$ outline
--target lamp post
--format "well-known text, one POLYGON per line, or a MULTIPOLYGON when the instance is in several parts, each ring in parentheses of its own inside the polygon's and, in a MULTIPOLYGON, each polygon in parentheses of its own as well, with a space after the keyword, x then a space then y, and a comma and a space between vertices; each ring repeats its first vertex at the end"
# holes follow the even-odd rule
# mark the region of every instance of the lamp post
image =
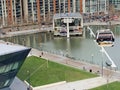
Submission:
POLYGON ((101 70, 101 74, 103 77, 103 55, 104 51, 102 46, 100 51, 102 54, 102 59, 101 63, 102 69, 101 70))
POLYGON ((30 71, 29 70, 27 71, 28 75, 28 84, 29 84, 27 88, 27 90, 30 90, 30 71))
POLYGON ((49 66, 49 60, 47 58, 47 69, 49 66))
MULTIPOLYGON (((108 88, 109 81, 109 77, 110 75, 109 71, 108 69, 107 76, 107 90, 108 88)), ((106 62, 106 66, 109 68, 111 68, 112 63, 110 63, 106 62)))
POLYGON ((91 55, 92 59, 92 64, 93 62, 93 60, 94 54, 91 55))

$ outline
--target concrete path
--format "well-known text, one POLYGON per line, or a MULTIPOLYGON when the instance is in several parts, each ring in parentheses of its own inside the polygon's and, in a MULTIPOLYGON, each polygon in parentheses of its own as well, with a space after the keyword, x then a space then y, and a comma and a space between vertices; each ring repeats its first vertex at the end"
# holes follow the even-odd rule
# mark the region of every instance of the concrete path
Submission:
MULTIPOLYGON (((66 83, 62 83, 58 85, 57 83, 57 85, 53 84, 52 86, 52 84, 50 85, 42 86, 33 88, 33 90, 86 90, 96 87, 106 84, 107 82, 106 78, 100 77, 96 77, 98 78, 94 78, 83 80, 72 82, 66 83)), ((109 82, 113 81, 115 80, 111 80, 109 82)))

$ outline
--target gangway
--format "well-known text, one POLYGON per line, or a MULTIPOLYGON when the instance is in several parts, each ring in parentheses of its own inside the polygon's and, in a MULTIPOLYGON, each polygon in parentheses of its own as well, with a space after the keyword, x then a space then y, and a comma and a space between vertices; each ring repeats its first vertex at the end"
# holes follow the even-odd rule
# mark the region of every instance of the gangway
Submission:
MULTIPOLYGON (((111 65, 112 68, 116 68, 117 67, 109 55, 106 51, 104 47, 106 47, 102 45, 97 45, 101 47, 101 49, 102 53, 104 53, 112 64, 111 65)), ((91 32, 90 33, 95 39, 96 36, 90 27, 88 25, 87 29, 91 32)), ((109 45, 105 45, 107 46, 109 45)))
POLYGON ((87 28, 90 32, 91 35, 95 38, 98 45, 100 46, 107 47, 114 46, 114 42, 115 40, 114 35, 112 31, 109 30, 111 29, 97 30, 96 36, 90 27, 87 27, 87 28))
POLYGON ((114 35, 112 31, 109 29, 100 29, 102 30, 98 30, 96 33, 96 43, 97 41, 98 45, 109 46, 114 46, 114 42, 115 38, 114 40, 114 35))

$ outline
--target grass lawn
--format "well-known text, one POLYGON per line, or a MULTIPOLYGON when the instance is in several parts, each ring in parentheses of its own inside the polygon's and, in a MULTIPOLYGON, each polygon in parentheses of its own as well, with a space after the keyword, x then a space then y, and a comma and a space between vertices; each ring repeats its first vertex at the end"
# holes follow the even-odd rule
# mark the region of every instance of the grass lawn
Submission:
POLYGON ((31 85, 35 87, 36 86, 37 86, 53 83, 63 81, 71 82, 72 81, 80 80, 89 78, 96 77, 97 75, 87 72, 86 72, 82 70, 77 69, 72 67, 67 66, 57 63, 50 61, 49 61, 47 65, 47 60, 37 57, 33 56, 30 57, 28 57, 25 61, 18 73, 17 76, 22 80, 27 80, 31 85), (29 74, 28 72, 29 70, 29 74), (29 77, 30 75, 30 79, 29 77))
POLYGON ((120 82, 116 81, 117 82, 109 83, 107 86, 107 84, 93 89, 89 89, 92 90, 120 90, 120 82))

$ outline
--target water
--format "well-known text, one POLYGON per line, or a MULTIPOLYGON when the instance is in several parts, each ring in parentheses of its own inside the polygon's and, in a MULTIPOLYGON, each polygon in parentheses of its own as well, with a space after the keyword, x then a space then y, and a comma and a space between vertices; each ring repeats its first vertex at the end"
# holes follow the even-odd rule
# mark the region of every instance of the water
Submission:
MULTIPOLYGON (((79 60, 91 63, 92 64, 96 64, 102 66, 102 63, 105 67, 106 60, 108 62, 109 60, 107 56, 103 53, 101 51, 101 47, 98 46, 95 41, 93 37, 91 36, 89 31, 87 30, 85 30, 85 33, 83 37, 71 37, 68 39, 65 37, 54 37, 52 33, 39 33, 28 35, 16 36, 8 38, 4 38, 5 41, 9 41, 15 43, 23 45, 30 47, 35 48, 39 50, 43 50, 48 52, 58 54, 64 56, 68 55, 67 56, 76 60, 79 60)), ((118 70, 120 70, 120 55, 119 57, 120 51, 120 30, 120 26, 111 26, 111 28, 113 32, 115 35, 115 43, 114 47, 105 47, 106 52, 107 52, 117 67, 118 70)), ((102 28, 108 28, 105 26, 92 26, 93 32, 97 32, 95 31, 102 28)))

